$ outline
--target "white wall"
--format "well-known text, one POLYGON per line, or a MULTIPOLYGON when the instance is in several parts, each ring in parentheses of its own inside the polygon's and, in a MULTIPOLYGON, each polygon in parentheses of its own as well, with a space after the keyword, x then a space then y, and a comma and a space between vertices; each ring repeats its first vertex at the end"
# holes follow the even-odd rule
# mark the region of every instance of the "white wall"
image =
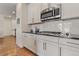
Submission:
POLYGON ((12 35, 12 19, 9 19, 4 16, 6 15, 0 15, 0 37, 2 37, 12 35))
POLYGON ((68 32, 72 34, 77 35, 79 36, 79 19, 73 19, 75 20, 62 21, 56 21, 46 22, 42 24, 37 24, 39 25, 35 24, 37 25, 31 25, 31 28, 35 28, 36 26, 42 31, 51 31, 60 32, 67 33, 68 32), (59 25, 62 24, 62 26, 59 25))
POLYGON ((15 36, 15 32, 16 26, 16 19, 12 19, 12 35, 15 36))
POLYGON ((22 4, 17 4, 16 9, 16 21, 18 17, 20 20, 20 24, 17 24, 16 27, 16 43, 19 47, 23 47, 22 44, 22 30, 21 26, 22 14, 22 4))
POLYGON ((4 19, 4 36, 7 36, 12 35, 12 20, 10 19, 4 19))
POLYGON ((28 13, 27 9, 27 5, 25 4, 19 3, 18 5, 17 3, 16 10, 16 21, 19 17, 20 21, 20 24, 17 24, 16 27, 16 44, 20 47, 22 48, 23 47, 22 43, 23 45, 22 40, 23 42, 22 37, 22 32, 24 31, 28 31, 29 29, 28 25, 26 24, 28 24, 27 21, 27 11, 28 13))
POLYGON ((37 24, 39 25, 35 24, 37 25, 32 25, 31 28, 33 28, 37 27, 41 30, 39 31, 51 31, 60 32, 59 24, 63 22, 61 21, 48 21, 50 22, 46 22, 42 24, 37 24))
POLYGON ((73 19, 75 20, 64 21, 63 24, 64 22, 63 28, 63 32, 67 32, 67 31, 72 34, 79 35, 79 19, 73 19))
POLYGON ((0 15, 0 37, 3 37, 3 30, 4 32, 3 28, 4 30, 3 21, 4 20, 2 15, 0 15))

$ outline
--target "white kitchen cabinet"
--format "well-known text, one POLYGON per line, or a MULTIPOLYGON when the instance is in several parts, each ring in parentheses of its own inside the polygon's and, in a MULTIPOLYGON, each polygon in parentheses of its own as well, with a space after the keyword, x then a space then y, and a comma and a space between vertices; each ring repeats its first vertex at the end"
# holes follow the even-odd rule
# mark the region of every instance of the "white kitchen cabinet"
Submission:
POLYGON ((37 3, 39 4, 35 3, 31 3, 29 4, 28 5, 28 24, 37 23, 41 22, 40 17, 40 13, 43 12, 41 11, 50 7, 60 7, 60 4, 48 3, 37 3))
POLYGON ((60 7, 60 3, 49 3, 49 7, 61 8, 60 7))
POLYGON ((61 19, 62 17, 62 19, 75 17, 79 17, 79 4, 78 3, 70 4, 72 3, 67 3, 65 4, 64 2, 62 5, 61 3, 62 15, 61 19))
POLYGON ((47 9, 49 7, 49 3, 42 3, 41 7, 42 5, 41 10, 47 9))
POLYGON ((59 52, 58 51, 58 45, 59 44, 49 41, 54 39, 49 39, 47 40, 43 35, 42 37, 41 35, 37 37, 37 54, 43 56, 58 56, 59 52))
POLYGON ((63 46, 62 48, 61 46, 61 56, 79 56, 79 49, 73 47, 67 46, 68 47, 63 46))
POLYGON ((46 55, 44 53, 44 44, 43 40, 38 39, 36 40, 37 46, 37 55, 42 56, 46 55))
POLYGON ((41 8, 41 3, 36 4, 38 3, 34 3, 33 6, 34 10, 35 9, 33 13, 35 14, 33 14, 34 16, 34 23, 38 23, 42 21, 40 20, 41 8))
POLYGON ((45 55, 48 56, 58 56, 59 54, 59 49, 58 51, 59 47, 58 49, 58 44, 51 42, 47 42, 49 41, 45 42, 45 48, 46 46, 45 51, 45 55))
POLYGON ((61 38, 59 41, 60 52, 60 56, 79 56, 79 41, 74 39, 71 39, 61 38))
POLYGON ((43 10, 51 7, 60 8, 60 4, 58 3, 42 3, 41 7, 42 5, 41 10, 43 10))
POLYGON ((33 4, 29 4, 28 7, 28 24, 30 24, 34 22, 34 13, 33 15, 34 10, 32 9, 35 9, 31 6, 33 6, 33 4))
MULTIPOLYGON (((31 49, 30 45, 31 41, 29 41, 33 38, 27 34, 23 34, 23 43, 24 47, 28 47, 26 48, 31 49)), ((33 40, 32 39, 32 41, 33 41, 33 40)))
POLYGON ((24 33, 23 36, 23 46, 27 48, 33 52, 36 53, 36 40, 34 35, 32 34, 28 34, 24 33))
POLYGON ((38 3, 30 3, 28 6, 28 24, 37 23, 41 22, 40 17, 41 7, 41 3, 37 4, 38 3))

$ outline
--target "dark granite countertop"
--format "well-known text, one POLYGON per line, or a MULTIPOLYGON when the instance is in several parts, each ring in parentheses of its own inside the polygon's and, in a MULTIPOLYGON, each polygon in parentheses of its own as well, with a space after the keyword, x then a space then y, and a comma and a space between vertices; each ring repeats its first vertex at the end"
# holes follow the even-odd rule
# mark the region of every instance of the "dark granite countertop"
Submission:
POLYGON ((38 35, 50 36, 62 38, 72 39, 77 40, 79 40, 79 38, 75 37, 68 37, 57 35, 53 35, 47 34, 35 33, 28 32, 24 32, 22 33, 26 33, 38 35))

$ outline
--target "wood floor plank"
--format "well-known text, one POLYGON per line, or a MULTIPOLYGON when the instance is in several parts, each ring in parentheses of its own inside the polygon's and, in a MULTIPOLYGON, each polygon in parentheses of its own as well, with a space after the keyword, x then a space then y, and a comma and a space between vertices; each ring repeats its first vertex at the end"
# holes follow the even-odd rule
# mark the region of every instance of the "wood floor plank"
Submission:
POLYGON ((11 36, 8 36, 4 38, 0 38, 0 55, 3 56, 35 56, 35 54, 34 54, 27 49, 25 48, 20 48, 16 46, 16 41, 15 37, 11 36))

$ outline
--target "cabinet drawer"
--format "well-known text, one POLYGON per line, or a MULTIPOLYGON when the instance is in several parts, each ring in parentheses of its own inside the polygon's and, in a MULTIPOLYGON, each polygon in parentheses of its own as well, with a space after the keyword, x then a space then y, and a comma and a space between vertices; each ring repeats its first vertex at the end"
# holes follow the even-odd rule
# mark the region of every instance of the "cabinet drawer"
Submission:
POLYGON ((75 48, 79 48, 79 40, 69 39, 63 39, 65 38, 59 40, 60 45, 64 44, 65 45, 70 46, 75 48))
POLYGON ((46 40, 47 41, 51 42, 58 43, 58 38, 57 37, 49 36, 40 35, 38 39, 46 40))
POLYGON ((65 45, 61 47, 61 53, 60 51, 61 54, 59 55, 64 56, 79 56, 79 49, 68 46, 65 46, 65 45))

